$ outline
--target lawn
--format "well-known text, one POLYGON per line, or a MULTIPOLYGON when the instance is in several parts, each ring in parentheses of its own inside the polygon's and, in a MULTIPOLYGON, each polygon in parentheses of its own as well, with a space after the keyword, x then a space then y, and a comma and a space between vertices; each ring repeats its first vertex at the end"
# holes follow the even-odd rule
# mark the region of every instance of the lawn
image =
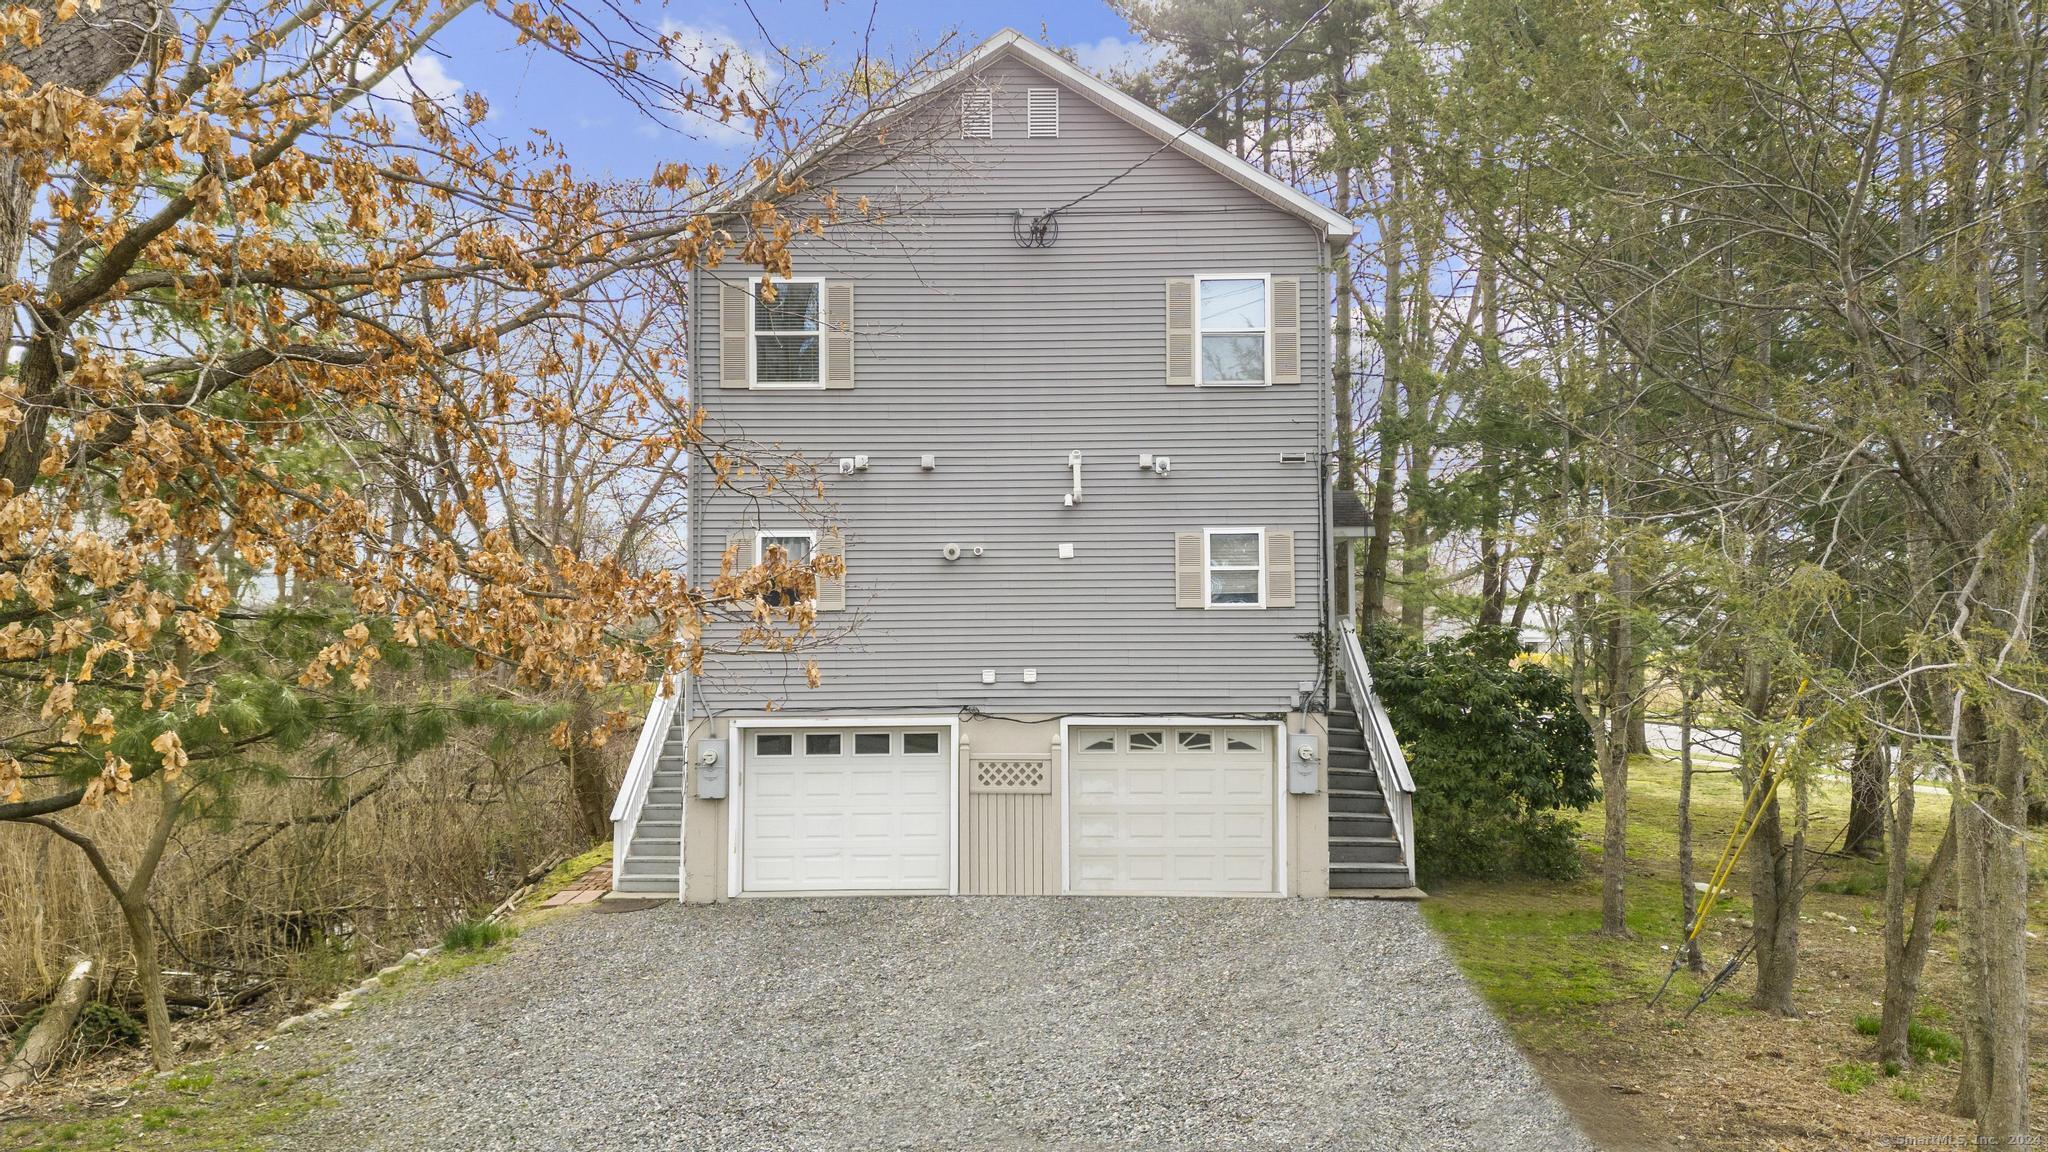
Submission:
MULTIPOLYGON (((1970 1126, 1943 1111, 1954 1090, 1953 1023, 1964 1001, 1956 979, 1952 911, 1938 921, 1918 1036, 1929 1057, 1914 1068, 1886 1070, 1872 1062, 1871 1025, 1882 989, 1882 865, 1838 856, 1819 860, 1802 918, 1798 1020, 1776 1018, 1747 1008, 1754 970, 1746 967, 1686 1022, 1704 982, 1681 970, 1656 1008, 1647 1003, 1665 977, 1681 937, 1676 828, 1678 769, 1669 759, 1638 758, 1630 770, 1629 941, 1599 937, 1599 807, 1581 817, 1587 874, 1575 882, 1446 883, 1422 907, 1464 971, 1504 1016, 1522 1045, 1595 1139, 1609 1149, 1781 1147, 1814 1150, 1868 1145, 1900 1136, 1965 1135, 1970 1126)), ((1723 771, 1695 776, 1696 878, 1705 880, 1743 805, 1738 783, 1723 771)), ((1747 866, 1743 867, 1702 938, 1709 973, 1724 963, 1748 932, 1747 866)), ((1847 817, 1847 783, 1820 781, 1811 797, 1812 845, 1829 845, 1847 817)), ((1914 856, 1929 856, 1947 820, 1946 794, 1923 790, 1917 803, 1914 856)), ((2048 849, 2037 836, 2031 927, 2039 935, 2048 919, 2048 849)), ((2048 961, 2035 949, 2036 1005, 2048 998, 2048 961)), ((2033 1016, 2033 1050, 2048 1053, 2048 1011, 2033 1016)), ((2048 1062, 2036 1061, 2037 1090, 2048 1099, 2048 1062)))

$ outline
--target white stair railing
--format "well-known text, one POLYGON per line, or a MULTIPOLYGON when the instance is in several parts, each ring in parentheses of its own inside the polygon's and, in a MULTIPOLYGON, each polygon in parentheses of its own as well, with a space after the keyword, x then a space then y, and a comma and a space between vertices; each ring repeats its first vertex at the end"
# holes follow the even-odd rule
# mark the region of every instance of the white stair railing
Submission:
POLYGON ((623 875, 626 856, 679 703, 687 691, 687 682, 678 683, 675 691, 663 691, 665 681, 658 681, 652 701, 611 813, 613 828, 613 875, 615 884, 623 875))
POLYGON ((1339 651, 1346 687, 1358 716, 1364 740, 1384 796, 1407 871, 1407 880, 1412 887, 1416 880, 1413 810, 1414 783, 1388 714, 1375 692, 1354 624, 1348 619, 1339 622, 1339 651))

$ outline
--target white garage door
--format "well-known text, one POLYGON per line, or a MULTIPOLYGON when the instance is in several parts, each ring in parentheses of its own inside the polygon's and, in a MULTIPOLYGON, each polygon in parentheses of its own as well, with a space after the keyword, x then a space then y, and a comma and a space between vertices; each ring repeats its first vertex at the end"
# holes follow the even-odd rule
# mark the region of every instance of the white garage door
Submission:
POLYGON ((946 728, 759 729, 746 732, 741 823, 743 892, 910 890, 946 892, 950 878, 951 749, 946 728))
POLYGON ((1070 731, 1069 889, 1078 893, 1224 894, 1275 892, 1275 793, 1277 776, 1271 728, 1150 726, 1076 727, 1070 731))

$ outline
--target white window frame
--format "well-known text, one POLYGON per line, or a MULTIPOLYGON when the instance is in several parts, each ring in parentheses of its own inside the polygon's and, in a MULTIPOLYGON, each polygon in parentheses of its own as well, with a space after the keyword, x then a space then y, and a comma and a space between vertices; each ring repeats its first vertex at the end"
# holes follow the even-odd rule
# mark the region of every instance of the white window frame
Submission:
POLYGON ((764 562, 765 549, 770 539, 780 540, 802 538, 807 541, 814 555, 818 532, 814 529, 786 529, 760 528, 755 531, 753 557, 753 566, 758 566, 764 562))
MULTIPOLYGON (((803 538, 808 541, 810 551, 807 555, 806 563, 814 556, 818 533, 815 529, 779 529, 761 528, 754 531, 753 566, 757 567, 764 562, 765 549, 771 537, 777 540, 803 538)), ((815 604, 816 600, 815 595, 804 600, 805 604, 815 604)))
POLYGON ((1271 387, 1274 374, 1273 362, 1274 344, 1272 329, 1271 278, 1270 273, 1199 273, 1194 276, 1194 373, 1196 386, 1226 388, 1271 387), (1258 280, 1264 285, 1265 308, 1260 327, 1253 329, 1216 328, 1213 333, 1221 335, 1259 333, 1264 340, 1263 378, 1257 381, 1206 381, 1202 370, 1203 338, 1208 333, 1202 314, 1202 289, 1205 281, 1258 280))
MULTIPOLYGON (((764 382, 758 378, 758 336, 779 334, 758 331, 755 324, 760 288, 765 279, 759 277, 748 280, 747 329, 748 382, 751 389, 804 391, 825 389, 825 339, 827 330, 825 278, 813 276, 795 276, 787 278, 766 278, 766 282, 781 286, 791 284, 810 284, 818 286, 818 324, 816 332, 818 343, 818 376, 814 382, 764 382)), ((779 333, 786 336, 801 333, 779 333)))
MULTIPOLYGON (((1202 580, 1204 608, 1211 610, 1261 609, 1265 608, 1268 591, 1268 575, 1264 528, 1241 527, 1237 528, 1204 528, 1203 533, 1203 565, 1202 580), (1257 554, 1258 592, 1256 602, 1246 604, 1214 602, 1210 578, 1217 568, 1212 559, 1212 539, 1217 534, 1238 535, 1254 535, 1257 540, 1257 554)), ((1227 566, 1224 571, 1242 571, 1249 570, 1241 566, 1227 566)))

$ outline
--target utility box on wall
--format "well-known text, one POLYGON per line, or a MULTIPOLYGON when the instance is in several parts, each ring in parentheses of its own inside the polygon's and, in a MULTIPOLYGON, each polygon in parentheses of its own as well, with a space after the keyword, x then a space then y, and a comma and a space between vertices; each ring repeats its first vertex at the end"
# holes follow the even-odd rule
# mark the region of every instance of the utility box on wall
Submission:
POLYGON ((1322 758, 1320 737, 1311 733, 1288 734, 1287 786, 1289 794, 1308 795, 1319 791, 1319 778, 1322 758))
POLYGON ((699 799, 725 799, 728 789, 728 770, 726 762, 726 749, 723 741, 708 739, 698 741, 694 761, 697 783, 696 794, 699 799))

